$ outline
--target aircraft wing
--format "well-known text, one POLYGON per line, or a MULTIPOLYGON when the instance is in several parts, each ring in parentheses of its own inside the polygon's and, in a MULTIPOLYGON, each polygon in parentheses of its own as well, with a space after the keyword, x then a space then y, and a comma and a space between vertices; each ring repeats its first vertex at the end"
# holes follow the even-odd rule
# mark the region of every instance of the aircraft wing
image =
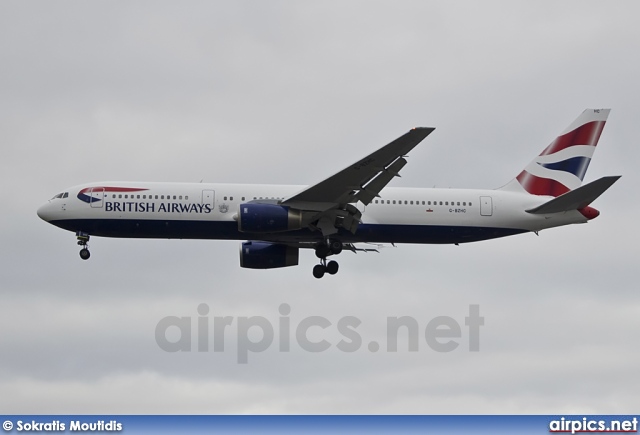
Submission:
POLYGON ((296 194, 282 201, 282 205, 302 210, 317 211, 323 211, 338 207, 343 207, 347 204, 361 202, 367 206, 395 176, 399 176, 399 172, 407 162, 403 157, 435 129, 422 127, 413 129, 402 136, 337 173, 318 183, 308 187, 296 194))

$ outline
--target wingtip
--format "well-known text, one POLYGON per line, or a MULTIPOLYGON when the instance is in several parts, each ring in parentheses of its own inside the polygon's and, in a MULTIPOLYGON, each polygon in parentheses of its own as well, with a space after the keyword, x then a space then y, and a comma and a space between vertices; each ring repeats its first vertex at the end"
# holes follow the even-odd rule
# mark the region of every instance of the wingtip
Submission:
POLYGON ((414 127, 408 132, 420 135, 424 137, 425 137, 432 133, 435 129, 434 127, 414 127))

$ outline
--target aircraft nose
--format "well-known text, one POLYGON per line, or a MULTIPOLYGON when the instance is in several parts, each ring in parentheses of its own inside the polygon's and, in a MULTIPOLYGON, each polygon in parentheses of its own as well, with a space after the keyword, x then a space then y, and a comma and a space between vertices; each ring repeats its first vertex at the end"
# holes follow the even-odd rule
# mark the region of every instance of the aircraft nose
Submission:
POLYGON ((38 216, 43 220, 49 222, 51 219, 51 214, 50 203, 48 202, 38 208, 37 213, 38 216))

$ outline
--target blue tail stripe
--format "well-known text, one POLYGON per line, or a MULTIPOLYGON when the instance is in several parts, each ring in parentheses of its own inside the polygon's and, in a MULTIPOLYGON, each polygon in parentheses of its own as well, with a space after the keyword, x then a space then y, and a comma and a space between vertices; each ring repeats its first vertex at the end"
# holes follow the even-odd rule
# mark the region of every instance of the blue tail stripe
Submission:
POLYGON ((563 161, 552 163, 537 163, 540 165, 548 169, 569 172, 576 176, 582 181, 592 158, 586 157, 574 157, 563 161))

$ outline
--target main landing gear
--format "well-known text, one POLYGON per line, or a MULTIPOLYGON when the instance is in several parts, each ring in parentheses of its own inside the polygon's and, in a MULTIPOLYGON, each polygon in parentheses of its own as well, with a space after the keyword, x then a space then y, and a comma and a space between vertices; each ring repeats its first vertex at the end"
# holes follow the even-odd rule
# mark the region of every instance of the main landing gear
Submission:
POLYGON ((336 255, 342 252, 343 248, 342 242, 338 240, 330 240, 325 243, 318 244, 315 249, 316 256, 320 259, 320 264, 313 267, 313 276, 318 279, 323 277, 326 273, 333 275, 337 273, 340 265, 335 261, 331 261, 327 262, 326 257, 332 255, 336 255))
POLYGON ((79 252, 81 259, 85 260, 88 260, 90 257, 89 245, 88 244, 90 238, 89 234, 88 234, 81 232, 77 232, 76 234, 77 240, 77 244, 83 248, 79 252))

